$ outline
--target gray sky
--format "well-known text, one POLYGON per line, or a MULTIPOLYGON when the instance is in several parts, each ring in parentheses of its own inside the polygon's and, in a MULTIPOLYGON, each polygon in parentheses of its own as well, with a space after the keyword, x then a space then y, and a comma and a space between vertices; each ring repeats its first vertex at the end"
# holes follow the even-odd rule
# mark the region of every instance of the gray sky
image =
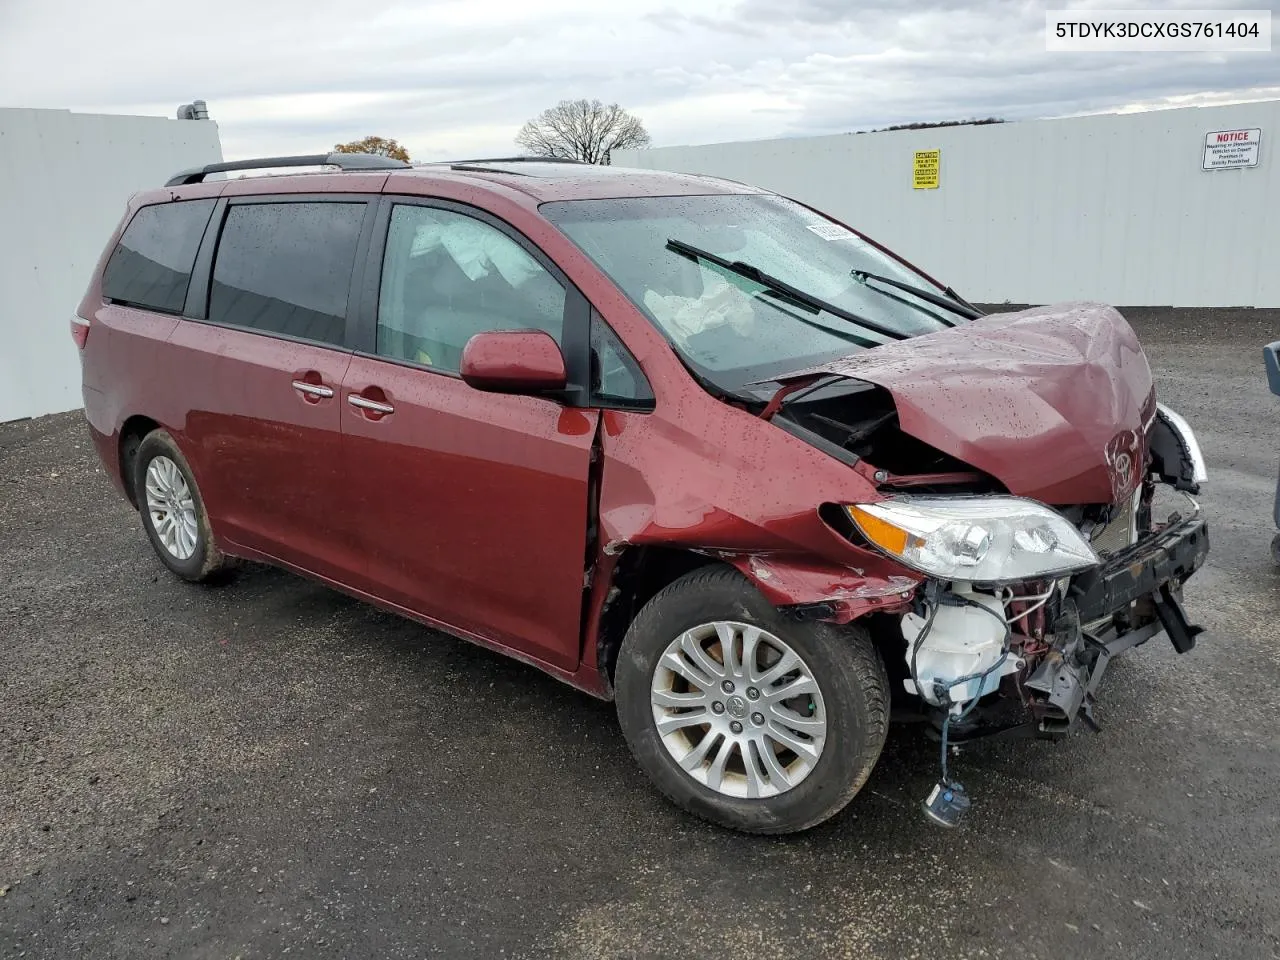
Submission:
POLYGON ((1280 1, 1159 3, 986 0, 624 0, 228 0, 202 7, 169 0, 0 0, 0 106, 55 107, 86 111, 171 115, 180 103, 203 97, 220 125, 226 157, 315 152, 369 134, 396 137, 420 160, 509 154, 520 123, 563 98, 587 97, 619 102, 641 117, 658 145, 843 132, 905 122, 997 115, 1010 119, 1280 97, 1280 52, 1244 54, 1051 54, 1044 51, 1045 7, 1107 8, 1124 6, 1277 9, 1280 1))

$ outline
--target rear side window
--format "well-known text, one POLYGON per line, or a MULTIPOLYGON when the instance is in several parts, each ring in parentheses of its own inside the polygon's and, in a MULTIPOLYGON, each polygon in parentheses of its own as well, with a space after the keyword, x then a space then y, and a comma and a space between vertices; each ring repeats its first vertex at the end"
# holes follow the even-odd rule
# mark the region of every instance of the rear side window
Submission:
POLYGON ((179 315, 183 310, 192 268, 203 234, 215 203, 212 198, 143 207, 137 211, 124 232, 105 269, 103 277, 103 296, 113 302, 179 315))
POLYGON ((353 267, 366 204, 362 203, 298 202, 241 204, 230 206, 224 223, 213 269, 208 315, 210 322, 339 346, 345 340, 345 319, 353 267))

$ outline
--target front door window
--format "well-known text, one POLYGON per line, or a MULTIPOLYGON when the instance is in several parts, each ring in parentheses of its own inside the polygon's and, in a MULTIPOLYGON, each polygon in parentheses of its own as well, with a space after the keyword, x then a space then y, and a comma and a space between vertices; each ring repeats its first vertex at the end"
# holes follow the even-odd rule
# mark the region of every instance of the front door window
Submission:
POLYGON ((446 373, 457 374, 464 345, 477 333, 500 330, 542 330, 561 342, 566 295, 560 283, 519 244, 495 228, 475 218, 449 210, 410 205, 397 205, 392 210, 385 252, 377 322, 377 353, 384 357, 419 364, 446 373))

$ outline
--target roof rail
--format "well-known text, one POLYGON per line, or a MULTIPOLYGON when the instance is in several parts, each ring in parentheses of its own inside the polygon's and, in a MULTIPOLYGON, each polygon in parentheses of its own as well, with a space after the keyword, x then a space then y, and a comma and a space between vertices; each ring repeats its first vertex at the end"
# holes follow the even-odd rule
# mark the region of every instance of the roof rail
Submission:
POLYGON ((372 154, 335 152, 328 154, 275 157, 217 163, 181 171, 166 181, 166 187, 200 183, 210 174, 229 171, 310 166, 335 166, 344 171, 357 170, 407 169, 411 164, 388 157, 372 154))

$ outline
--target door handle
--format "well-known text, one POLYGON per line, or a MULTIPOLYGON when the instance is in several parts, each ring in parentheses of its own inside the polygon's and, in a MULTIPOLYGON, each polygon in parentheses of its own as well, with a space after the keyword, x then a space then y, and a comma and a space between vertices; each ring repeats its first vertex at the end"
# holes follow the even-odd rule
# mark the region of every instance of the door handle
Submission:
POLYGON ((293 388, 298 391, 309 396, 319 398, 330 398, 334 396, 334 392, 332 388, 321 384, 316 384, 305 381, 295 380, 292 383, 293 388))
POLYGON ((384 415, 393 413, 395 409, 393 405, 372 400, 351 392, 347 397, 348 402, 353 406, 361 409, 384 415))

